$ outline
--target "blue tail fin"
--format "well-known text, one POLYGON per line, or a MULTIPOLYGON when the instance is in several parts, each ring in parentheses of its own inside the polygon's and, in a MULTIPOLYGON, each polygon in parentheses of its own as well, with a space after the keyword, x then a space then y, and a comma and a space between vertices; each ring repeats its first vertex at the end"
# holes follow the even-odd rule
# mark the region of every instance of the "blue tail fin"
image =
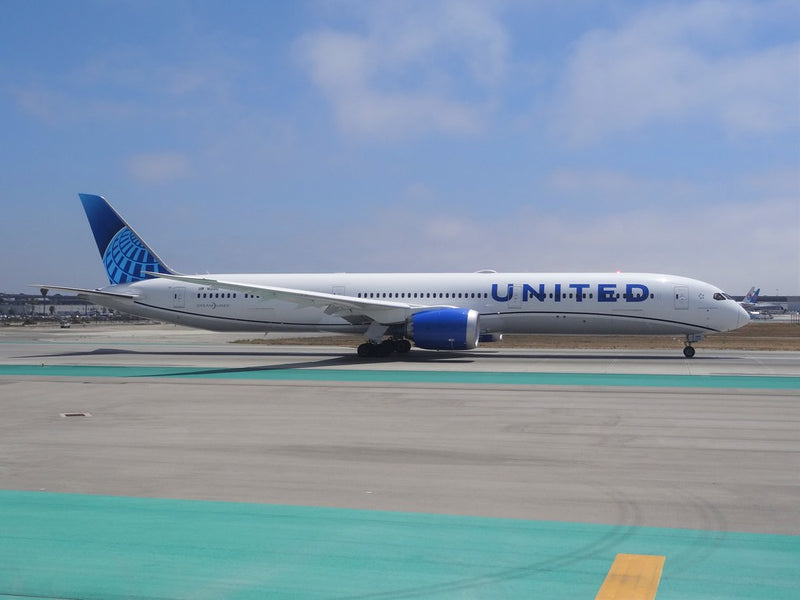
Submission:
POLYGON ((111 284, 128 283, 154 278, 144 272, 174 273, 147 245, 135 232, 101 196, 86 194, 79 194, 82 203, 91 227, 111 284))

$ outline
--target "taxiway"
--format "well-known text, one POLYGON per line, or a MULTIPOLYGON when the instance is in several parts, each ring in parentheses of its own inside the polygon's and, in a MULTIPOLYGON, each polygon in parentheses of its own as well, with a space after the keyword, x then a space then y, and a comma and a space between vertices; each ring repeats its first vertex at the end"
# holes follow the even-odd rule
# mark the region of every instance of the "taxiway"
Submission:
POLYGON ((20 491, 229 502, 601 525, 629 529, 692 530, 713 549, 724 532, 800 536, 800 376, 800 354, 702 350, 690 361, 677 351, 556 351, 540 349, 446 353, 412 351, 408 356, 364 362, 345 349, 332 347, 252 346, 229 343, 231 337, 164 328, 152 330, 35 331, 0 335, 0 384, 3 418, 0 422, 0 489, 20 491), (560 376, 540 384, 522 377, 560 376), (443 371, 447 380, 430 379, 443 371))

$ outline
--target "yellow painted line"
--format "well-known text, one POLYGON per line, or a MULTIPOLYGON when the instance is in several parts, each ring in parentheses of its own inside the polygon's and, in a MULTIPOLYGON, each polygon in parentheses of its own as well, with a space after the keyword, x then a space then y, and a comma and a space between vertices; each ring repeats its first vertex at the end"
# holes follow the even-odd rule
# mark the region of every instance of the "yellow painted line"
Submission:
POLYGON ((597 595, 595 600, 654 600, 661 577, 665 560, 665 556, 622 554, 618 554, 615 559, 597 595))

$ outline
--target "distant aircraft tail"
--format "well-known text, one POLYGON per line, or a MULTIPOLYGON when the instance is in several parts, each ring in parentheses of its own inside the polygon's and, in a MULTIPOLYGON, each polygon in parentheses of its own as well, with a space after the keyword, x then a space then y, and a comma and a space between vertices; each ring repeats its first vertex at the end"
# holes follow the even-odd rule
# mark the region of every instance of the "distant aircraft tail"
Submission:
POLYGON ((79 194, 82 203, 93 233, 111 284, 129 283, 152 278, 147 272, 175 274, 107 202, 103 197, 89 194, 79 194))
POLYGON ((749 304, 753 304, 757 303, 759 293, 761 288, 757 289, 753 286, 745 296, 744 302, 749 304))

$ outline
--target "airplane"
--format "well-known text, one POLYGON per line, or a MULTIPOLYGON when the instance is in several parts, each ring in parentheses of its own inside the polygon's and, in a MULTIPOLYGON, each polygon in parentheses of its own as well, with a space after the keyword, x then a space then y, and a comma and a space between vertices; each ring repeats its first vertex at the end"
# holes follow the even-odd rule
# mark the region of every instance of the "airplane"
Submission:
MULTIPOLYGON (((780 304, 772 304, 760 303, 758 299, 761 289, 756 289, 754 285, 748 292, 740 303, 743 308, 752 314, 779 313, 786 312, 786 307, 780 304)), ((771 316, 769 317, 761 317, 764 318, 772 318, 771 316)))
POLYGON ((89 301, 119 311, 151 319, 214 331, 269 332, 326 332, 363 334, 366 340, 356 348, 360 357, 382 357, 411 351, 412 343, 418 348, 437 350, 470 350, 485 342, 499 341, 503 334, 521 333, 685 336, 683 354, 689 359, 696 353, 693 345, 706 335, 736 329, 751 321, 748 314, 736 301, 712 284, 681 276, 645 273, 500 273, 489 269, 470 273, 379 273, 227 274, 185 275, 171 269, 100 195, 79 194, 109 279, 109 286, 93 289, 46 285, 36 287, 72 292, 89 301))
POLYGON ((755 304, 760 293, 760 288, 756 290, 755 286, 752 286, 745 296, 743 300, 740 304, 744 307, 755 304))
POLYGON ((764 313, 757 311, 750 311, 749 314, 751 320, 770 320, 774 319, 773 313, 765 312, 764 313))

